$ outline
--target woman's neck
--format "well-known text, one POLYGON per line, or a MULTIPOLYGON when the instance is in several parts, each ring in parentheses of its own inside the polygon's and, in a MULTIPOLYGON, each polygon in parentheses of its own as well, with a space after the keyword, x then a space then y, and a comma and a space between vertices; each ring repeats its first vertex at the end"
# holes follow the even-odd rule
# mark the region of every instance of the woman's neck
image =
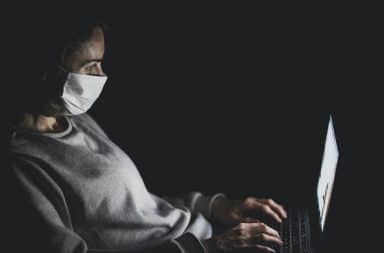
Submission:
POLYGON ((47 132, 56 132, 60 131, 63 127, 62 121, 59 117, 49 116, 45 116, 40 114, 36 114, 26 113, 20 122, 19 126, 23 128, 29 129, 34 131, 46 133, 47 132))

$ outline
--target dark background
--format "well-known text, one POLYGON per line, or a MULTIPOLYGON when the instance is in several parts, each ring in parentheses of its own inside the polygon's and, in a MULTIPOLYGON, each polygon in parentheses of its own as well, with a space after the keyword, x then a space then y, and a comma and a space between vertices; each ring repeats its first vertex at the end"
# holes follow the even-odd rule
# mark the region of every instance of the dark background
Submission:
POLYGON ((312 22, 287 22, 271 18, 260 22, 247 15, 239 18, 229 15, 201 15, 144 8, 114 22, 107 47, 105 68, 110 78, 101 97, 90 112, 115 142, 128 153, 137 165, 150 191, 157 194, 177 195, 194 190, 210 193, 221 192, 233 197, 249 195, 271 197, 284 203, 307 201, 313 198, 322 157, 323 145, 329 114, 333 114, 340 153, 340 159, 332 205, 326 229, 324 252, 351 252, 379 247, 374 228, 382 219, 378 210, 380 195, 375 175, 381 171, 381 98, 378 78, 376 34, 369 25, 356 25, 347 21, 329 22, 319 19, 312 22))
POLYGON ((154 5, 128 8, 121 12, 114 11, 104 13, 103 18, 109 26, 104 67, 109 79, 100 98, 90 112, 114 142, 129 154, 138 167, 150 191, 159 195, 177 195, 196 190, 207 194, 222 192, 232 197, 250 195, 273 198, 284 203, 311 200, 316 187, 329 115, 333 114, 340 153, 340 161, 326 235, 327 247, 323 252, 353 252, 358 249, 376 248, 380 243, 373 229, 382 221, 379 210, 381 199, 380 175, 382 138, 381 85, 378 31, 373 26, 374 22, 365 24, 357 20, 307 14, 306 19, 296 18, 293 14, 290 18, 260 17, 253 13, 245 14, 217 9, 193 9, 154 5))
POLYGON ((282 185, 288 176, 296 179, 288 185, 294 196, 301 191, 301 187, 320 165, 323 137, 329 114, 333 109, 336 87, 327 83, 323 73, 330 66, 324 66, 321 59, 325 45, 315 44, 311 36, 296 37, 300 31, 288 31, 285 35, 282 27, 277 27, 282 33, 267 27, 251 25, 234 20, 214 20, 204 19, 192 20, 181 15, 171 18, 172 13, 142 12, 118 21, 118 26, 111 25, 110 34, 118 29, 119 36, 107 38, 105 70, 110 78, 101 97, 90 112, 104 128, 111 138, 130 154, 141 170, 149 187, 157 192, 176 193, 184 190, 199 189, 212 192, 221 189, 229 193, 260 194, 281 194, 281 189, 277 190, 270 183, 282 185), (172 174, 174 179, 164 184, 161 179, 168 179, 172 174), (135 25, 131 23, 131 19, 136 21, 135 25))

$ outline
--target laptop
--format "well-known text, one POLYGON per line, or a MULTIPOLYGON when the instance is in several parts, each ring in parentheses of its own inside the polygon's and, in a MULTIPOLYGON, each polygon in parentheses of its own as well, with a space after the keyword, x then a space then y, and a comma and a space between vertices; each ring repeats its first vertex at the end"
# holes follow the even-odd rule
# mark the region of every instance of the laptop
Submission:
POLYGON ((332 190, 333 190, 335 180, 336 170, 339 158, 339 153, 337 144, 332 116, 330 116, 328 123, 327 133, 325 138, 323 155, 321 165, 320 173, 317 186, 317 190, 314 194, 316 202, 313 206, 315 208, 301 207, 289 207, 287 208, 288 217, 281 225, 271 224, 270 225, 279 231, 284 243, 284 245, 280 248, 275 248, 276 252, 285 253, 314 253, 318 248, 321 235, 324 231, 327 216, 331 201, 332 190))

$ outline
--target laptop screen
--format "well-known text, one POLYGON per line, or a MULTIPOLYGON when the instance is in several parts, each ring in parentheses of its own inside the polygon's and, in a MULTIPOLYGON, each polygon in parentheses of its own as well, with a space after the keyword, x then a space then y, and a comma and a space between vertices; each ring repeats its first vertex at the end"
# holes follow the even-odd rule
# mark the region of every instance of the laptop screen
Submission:
POLYGON ((327 133, 325 142, 323 155, 321 167, 320 175, 317 188, 317 196, 320 218, 320 222, 322 232, 325 224, 326 217, 330 202, 336 171, 337 164, 339 155, 333 124, 332 117, 330 117, 328 125, 327 133))

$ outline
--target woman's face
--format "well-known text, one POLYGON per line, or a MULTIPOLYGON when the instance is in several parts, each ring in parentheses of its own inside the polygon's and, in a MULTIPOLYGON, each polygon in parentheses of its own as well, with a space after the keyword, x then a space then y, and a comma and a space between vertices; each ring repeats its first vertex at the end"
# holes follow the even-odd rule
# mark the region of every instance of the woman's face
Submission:
MULTIPOLYGON (((102 68, 102 63, 105 49, 103 28, 95 26, 92 30, 91 35, 89 39, 83 42, 74 50, 69 53, 64 52, 62 61, 62 65, 66 71, 71 72, 88 75, 104 76, 105 74, 102 68)), ((55 116, 64 115, 68 114, 64 106, 62 98, 56 97, 52 97, 44 107, 41 113, 47 116, 55 116)))

